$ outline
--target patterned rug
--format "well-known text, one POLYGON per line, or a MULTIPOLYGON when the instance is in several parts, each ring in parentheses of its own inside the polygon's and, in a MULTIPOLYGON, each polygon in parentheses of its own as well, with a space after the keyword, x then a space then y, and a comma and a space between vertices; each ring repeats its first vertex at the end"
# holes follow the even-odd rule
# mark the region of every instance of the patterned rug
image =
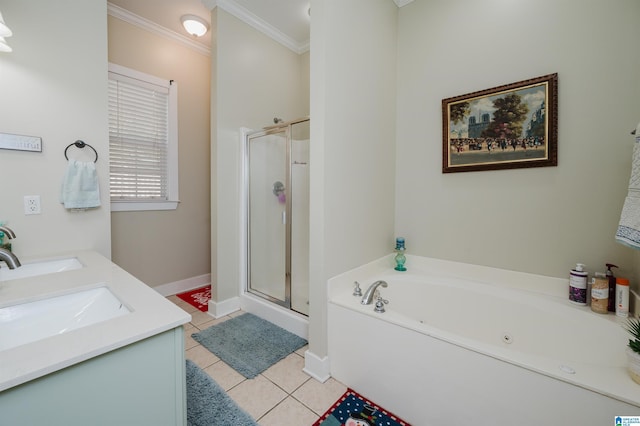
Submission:
POLYGON ((329 410, 314 423, 313 426, 412 426, 388 411, 387 411, 370 401, 351 389, 348 389, 343 396, 338 399, 329 410))
POLYGON ((207 286, 200 288, 188 291, 183 293, 177 294, 177 297, 195 307, 203 312, 208 312, 208 303, 211 298, 211 285, 207 285, 207 286))

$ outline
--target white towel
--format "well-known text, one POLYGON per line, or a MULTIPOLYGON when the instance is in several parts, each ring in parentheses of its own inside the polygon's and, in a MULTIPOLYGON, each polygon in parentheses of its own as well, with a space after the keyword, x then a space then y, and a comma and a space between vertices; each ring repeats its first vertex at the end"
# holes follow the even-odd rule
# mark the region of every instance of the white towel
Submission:
POLYGON ((94 162, 82 162, 74 160, 69 160, 68 165, 63 180, 60 198, 60 202, 63 203, 65 208, 70 209, 80 209, 95 208, 101 205, 100 201, 99 186, 97 174, 94 162))
POLYGON ((618 228, 615 237, 616 241, 620 243, 635 249, 640 249, 640 122, 636 128, 635 141, 633 152, 631 176, 629 182, 628 194, 624 203, 618 228))

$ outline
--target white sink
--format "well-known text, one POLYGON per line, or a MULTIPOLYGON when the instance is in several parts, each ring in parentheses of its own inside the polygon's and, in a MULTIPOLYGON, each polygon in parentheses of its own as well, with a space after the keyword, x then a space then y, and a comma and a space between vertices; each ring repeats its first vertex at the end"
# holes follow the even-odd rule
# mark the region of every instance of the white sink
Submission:
POLYGON ((83 267, 82 263, 77 258, 73 257, 72 258, 56 259, 42 261, 38 261, 26 263, 19 267, 12 270, 3 262, 0 262, 0 281, 4 281, 41 275, 79 269, 83 267))
POLYGON ((0 309, 0 351, 36 341, 48 337, 64 333, 124 315, 131 313, 107 287, 98 287, 69 294, 6 307, 0 309))

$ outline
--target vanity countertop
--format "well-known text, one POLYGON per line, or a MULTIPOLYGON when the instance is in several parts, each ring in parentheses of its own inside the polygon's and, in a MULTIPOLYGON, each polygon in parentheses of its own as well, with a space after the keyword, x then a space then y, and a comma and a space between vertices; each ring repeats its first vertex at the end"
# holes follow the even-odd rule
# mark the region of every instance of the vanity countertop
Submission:
MULTIPOLYGON (((76 257, 84 266, 80 269, 0 282, 0 308, 4 307, 67 294, 98 287, 105 286, 132 312, 125 315, 9 349, 0 352, 0 391, 4 390, 133 343, 185 324, 191 320, 191 316, 158 293, 97 252, 91 251, 79 251, 51 256, 45 259, 76 257)), ((21 258, 23 264, 30 260, 21 258)))

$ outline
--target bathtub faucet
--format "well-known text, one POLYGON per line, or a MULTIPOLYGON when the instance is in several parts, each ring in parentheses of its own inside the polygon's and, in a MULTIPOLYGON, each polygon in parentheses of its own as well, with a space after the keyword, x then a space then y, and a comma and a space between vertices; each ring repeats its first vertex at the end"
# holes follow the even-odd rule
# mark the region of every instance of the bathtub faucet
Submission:
POLYGON ((5 233, 9 239, 12 239, 16 238, 14 231, 9 228, 5 226, 0 226, 0 231, 5 233))
POLYGON ((0 260, 4 260, 9 268, 10 269, 14 269, 21 266, 21 264, 18 258, 10 251, 6 249, 2 248, 0 248, 0 260))
POLYGON ((361 300, 361 304, 366 305, 368 305, 372 303, 374 297, 374 293, 376 292, 378 286, 381 286, 385 288, 388 286, 387 282, 380 280, 378 280, 369 286, 361 300))
MULTIPOLYGON (((9 268, 10 269, 14 269, 21 266, 19 259, 10 251, 4 248, 0 247, 0 260, 4 260, 9 268)), ((14 231, 9 228, 4 226, 0 226, 0 231, 4 233, 10 240, 16 237, 14 231)))

